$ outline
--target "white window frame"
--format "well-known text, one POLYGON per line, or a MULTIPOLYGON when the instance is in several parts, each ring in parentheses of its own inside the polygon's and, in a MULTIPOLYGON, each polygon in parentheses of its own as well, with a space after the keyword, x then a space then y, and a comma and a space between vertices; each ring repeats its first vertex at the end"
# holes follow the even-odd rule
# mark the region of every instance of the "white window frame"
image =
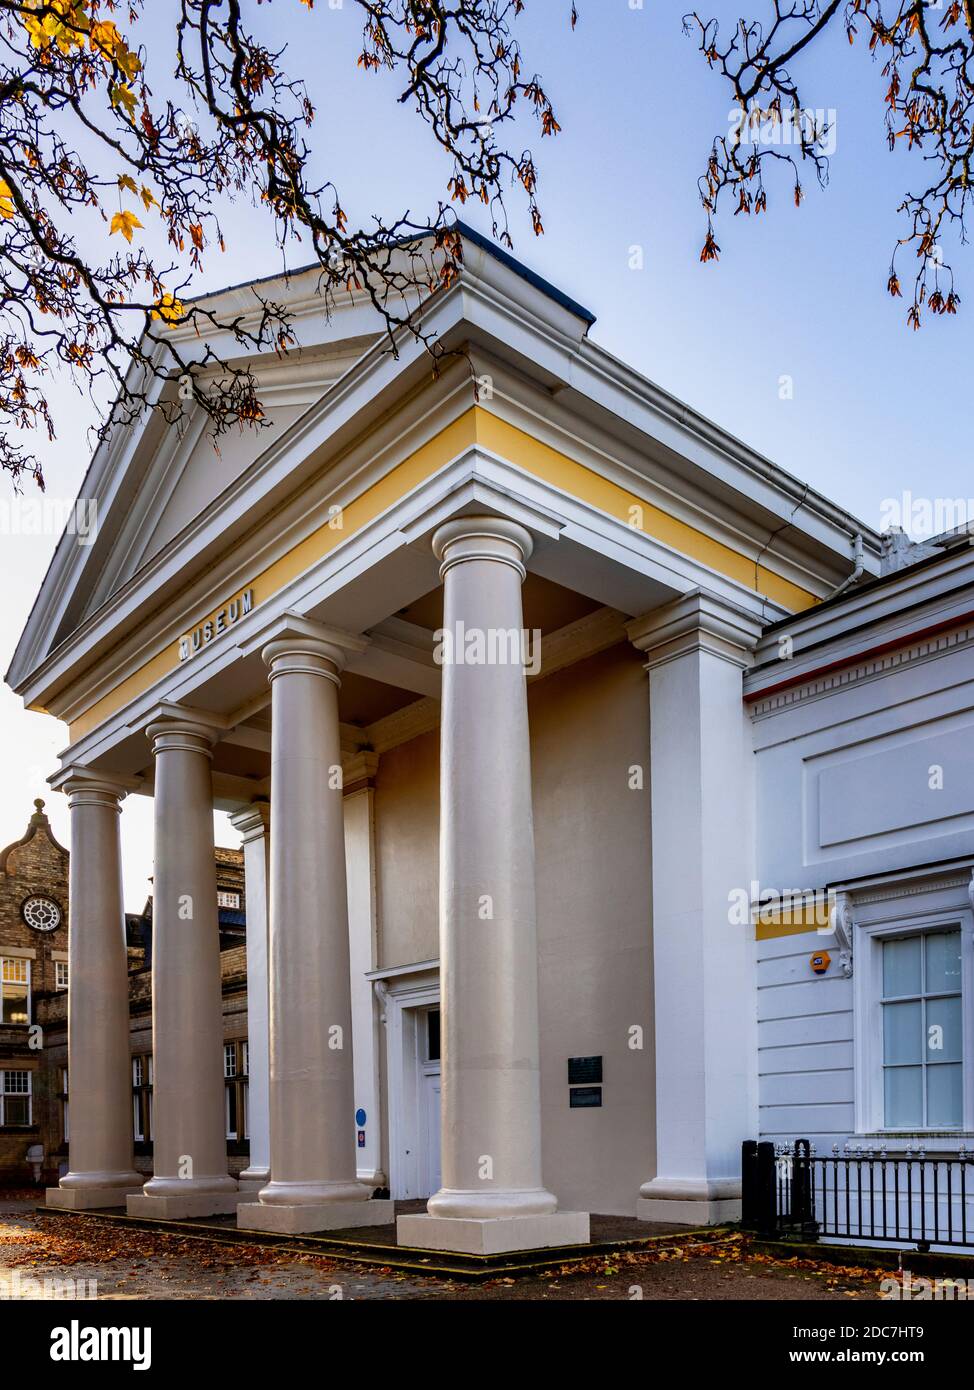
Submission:
POLYGON ((68 986, 68 961, 55 961, 55 988, 59 991, 67 990, 68 986))
MULTIPOLYGON (((26 1127, 33 1126, 33 1096, 32 1073, 29 1069, 21 1067, 11 1067, 0 1070, 0 1126, 8 1126, 6 1111, 6 1099, 8 1095, 18 1098, 27 1095, 27 1116, 26 1127), (6 1085, 7 1073, 15 1073, 25 1075, 27 1079, 26 1091, 19 1090, 7 1092, 6 1085)), ((17 1125, 11 1127, 22 1128, 26 1126, 17 1125)))
POLYGON ((882 885, 850 895, 854 937, 853 957, 855 1064, 855 1134, 889 1142, 890 1147, 904 1146, 915 1136, 929 1151, 948 1150, 974 1135, 974 913, 972 907, 970 868, 962 877, 944 876, 882 885), (962 1095, 962 1121, 959 1127, 892 1128, 885 1124, 882 947, 886 940, 959 929, 961 937, 962 1095))
POLYGON ((147 1090, 147 1113, 151 1133, 153 1102, 152 1088, 153 1080, 153 1054, 136 1054, 131 1057, 132 1070, 133 1138, 135 1142, 145 1142, 146 1138, 142 1122, 142 1112, 141 1101, 143 1093, 147 1090))
POLYGON ((218 890, 217 895, 217 906, 231 910, 240 910, 241 896, 239 891, 223 890, 218 890))

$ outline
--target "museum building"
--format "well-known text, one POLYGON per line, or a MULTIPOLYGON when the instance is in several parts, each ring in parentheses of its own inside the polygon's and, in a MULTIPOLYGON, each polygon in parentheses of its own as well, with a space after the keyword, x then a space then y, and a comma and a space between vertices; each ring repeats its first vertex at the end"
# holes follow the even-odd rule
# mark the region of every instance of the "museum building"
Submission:
MULTIPOLYGON (((743 1138, 934 1134, 947 1146, 974 1132, 974 955, 972 951, 974 615, 970 537, 959 533, 921 548, 877 533, 638 374, 591 340, 592 313, 466 229, 462 274, 417 311, 447 356, 434 374, 426 348, 406 333, 393 356, 363 292, 325 318, 312 270, 207 297, 218 319, 259 314, 258 292, 288 302, 299 346, 252 359, 267 425, 223 440, 217 454, 199 417, 175 429, 158 414, 110 435, 95 454, 80 493, 98 504, 95 542, 61 541, 6 678, 28 705, 66 721, 69 741, 52 784, 71 805, 70 1166, 48 1202, 174 1218, 234 1211, 241 1228, 298 1233, 391 1222, 390 1199, 428 1198, 427 1213, 398 1216, 400 1244, 479 1253, 585 1241, 590 1211, 701 1225, 738 1215, 743 1138), (152 965, 153 1176, 134 1168, 119 824, 127 795, 155 798, 152 965), (230 811, 242 838, 246 872, 250 1168, 231 1177, 226 1152, 213 806, 230 811), (941 1010, 949 1048, 932 1060, 913 1034, 932 1001, 941 1010), (886 994, 891 971, 907 994, 886 994)), ((208 344, 177 328, 182 352, 202 354, 208 344)))

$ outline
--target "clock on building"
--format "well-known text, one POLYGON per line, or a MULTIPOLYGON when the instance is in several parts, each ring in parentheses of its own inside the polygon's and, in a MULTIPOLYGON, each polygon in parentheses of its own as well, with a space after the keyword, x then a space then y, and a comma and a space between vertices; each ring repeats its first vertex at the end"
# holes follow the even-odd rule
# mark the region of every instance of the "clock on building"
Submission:
POLYGON ((62 920, 61 907, 55 899, 41 894, 35 894, 26 898, 21 907, 21 914, 25 923, 33 929, 42 932, 50 932, 58 928, 62 920))

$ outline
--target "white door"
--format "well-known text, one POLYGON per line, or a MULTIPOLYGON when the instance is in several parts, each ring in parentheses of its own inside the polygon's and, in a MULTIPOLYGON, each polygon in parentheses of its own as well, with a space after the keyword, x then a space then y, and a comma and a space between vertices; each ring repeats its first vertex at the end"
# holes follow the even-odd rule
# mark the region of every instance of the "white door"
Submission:
POLYGON ((424 1070, 423 1084, 424 1104, 424 1141, 423 1168, 425 1189, 423 1195, 431 1196, 441 1188, 441 1141, 440 1118, 440 1095, 441 1083, 439 1062, 434 1065, 429 1062, 424 1070))
POLYGON ((390 1047, 390 1187, 393 1198, 400 1200, 426 1199, 441 1188, 440 1085, 440 1018, 437 989, 434 984, 424 987, 420 1000, 391 1008, 390 1047))

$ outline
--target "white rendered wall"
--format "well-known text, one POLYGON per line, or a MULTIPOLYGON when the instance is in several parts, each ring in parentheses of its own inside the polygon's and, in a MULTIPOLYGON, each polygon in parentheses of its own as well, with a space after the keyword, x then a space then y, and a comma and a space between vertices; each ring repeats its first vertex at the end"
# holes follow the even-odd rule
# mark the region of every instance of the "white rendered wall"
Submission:
POLYGON ((891 665, 882 673, 853 678, 829 692, 798 697, 785 691, 779 708, 764 713, 761 701, 755 707, 754 734, 757 763, 758 877, 763 887, 786 888, 817 887, 971 853, 974 842, 974 649, 944 645, 942 653, 891 665), (943 788, 931 788, 931 767, 943 767, 943 788))

